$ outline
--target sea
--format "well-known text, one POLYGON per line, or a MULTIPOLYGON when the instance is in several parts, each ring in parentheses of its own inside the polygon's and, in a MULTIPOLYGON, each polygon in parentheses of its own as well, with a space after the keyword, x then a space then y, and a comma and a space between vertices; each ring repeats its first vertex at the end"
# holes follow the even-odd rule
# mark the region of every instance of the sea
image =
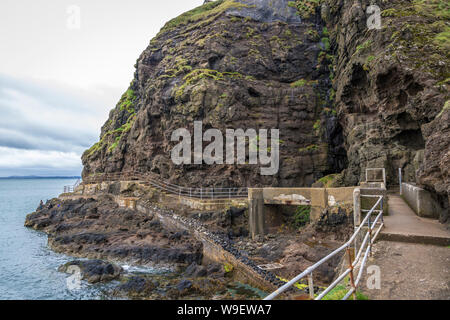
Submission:
MULTIPOLYGON (((26 215, 35 211, 41 200, 45 202, 62 194, 65 186, 74 185, 77 179, 54 178, 22 179, 6 179, 0 178, 0 300, 105 300, 116 299, 111 293, 112 289, 119 284, 118 280, 107 283, 90 284, 82 280, 81 286, 74 286, 70 275, 58 271, 58 267, 77 258, 53 252, 48 246, 48 238, 45 233, 24 227, 26 215)), ((159 268, 139 266, 132 266, 119 263, 127 275, 168 275, 172 273, 166 268, 159 268)), ((268 294, 242 283, 235 282, 227 288, 231 295, 239 294, 252 298, 261 298, 268 294)))
POLYGON ((82 283, 81 287, 75 289, 69 285, 69 275, 57 271, 59 266, 75 259, 62 254, 55 253, 48 248, 46 234, 24 227, 26 215, 35 211, 41 200, 45 201, 55 197, 62 193, 64 186, 74 184, 76 179, 0 179, 0 300, 86 300, 109 299, 106 294, 107 288, 105 284, 93 285, 82 283))

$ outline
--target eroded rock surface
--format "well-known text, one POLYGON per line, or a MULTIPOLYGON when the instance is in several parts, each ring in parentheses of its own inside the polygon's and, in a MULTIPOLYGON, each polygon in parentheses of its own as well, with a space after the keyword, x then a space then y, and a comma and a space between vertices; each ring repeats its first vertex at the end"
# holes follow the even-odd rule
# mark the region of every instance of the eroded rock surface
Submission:
POLYGON ((116 264, 100 260, 77 260, 75 261, 69 262, 60 267, 57 271, 73 274, 76 272, 80 272, 81 278, 91 283, 103 282, 107 282, 118 278, 123 270, 121 267, 116 265, 116 264))
POLYGON ((128 261, 139 264, 162 264, 186 266, 194 262, 201 263, 202 257, 202 244, 183 233, 175 233, 165 230, 157 219, 130 209, 119 208, 109 196, 100 196, 98 200, 90 199, 67 200, 63 201, 55 199, 36 212, 27 216, 25 226, 44 231, 49 235, 49 245, 53 250, 75 256, 79 256, 94 259, 110 259, 124 261, 128 261))
POLYGON ((433 193, 443 207, 442 222, 448 217, 449 167, 449 90, 448 3, 440 0, 422 1, 323 0, 313 1, 226 0, 209 3, 169 21, 138 59, 133 81, 103 127, 100 141, 83 155, 84 179, 95 178, 97 174, 138 170, 159 174, 162 179, 188 186, 310 186, 320 178, 335 173, 336 185, 357 185, 363 179, 366 167, 383 167, 387 169, 388 183, 397 183, 397 168, 403 168, 405 180, 419 183, 433 193), (174 145, 170 140, 172 131, 179 128, 188 128, 191 132, 194 120, 202 120, 205 128, 217 128, 224 132, 225 128, 280 128, 280 170, 276 176, 262 177, 257 166, 241 165, 174 165, 170 158, 170 152, 174 145), (381 29, 369 29, 367 22, 372 15, 366 11, 371 4, 381 8, 381 29))
POLYGON ((96 174, 137 170, 159 174, 162 179, 189 186, 247 186, 270 185, 291 186, 310 185, 325 174, 342 171, 346 163, 341 131, 331 105, 328 46, 321 41, 322 27, 311 21, 302 21, 288 2, 284 1, 256 1, 254 6, 248 1, 217 1, 170 21, 137 60, 135 76, 129 88, 103 127, 100 142, 83 154, 84 178, 95 178, 96 174), (194 120, 203 120, 204 130, 215 127, 225 134, 225 129, 280 129, 280 170, 276 176, 261 176, 259 166, 251 165, 190 165, 176 166, 170 159, 170 151, 176 144, 170 141, 172 132, 180 128, 186 128, 192 132, 194 120))

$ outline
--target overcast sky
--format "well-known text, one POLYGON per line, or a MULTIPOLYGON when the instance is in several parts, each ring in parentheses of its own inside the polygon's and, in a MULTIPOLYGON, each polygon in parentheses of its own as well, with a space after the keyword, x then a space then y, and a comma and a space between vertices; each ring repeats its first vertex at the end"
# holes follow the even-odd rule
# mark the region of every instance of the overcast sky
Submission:
POLYGON ((107 120, 109 111, 113 108, 132 79, 136 60, 165 22, 186 11, 202 4, 204 0, 114 0, 0 0, 0 176, 21 175, 80 175, 82 167, 80 159, 82 152, 98 140, 101 125, 107 120))

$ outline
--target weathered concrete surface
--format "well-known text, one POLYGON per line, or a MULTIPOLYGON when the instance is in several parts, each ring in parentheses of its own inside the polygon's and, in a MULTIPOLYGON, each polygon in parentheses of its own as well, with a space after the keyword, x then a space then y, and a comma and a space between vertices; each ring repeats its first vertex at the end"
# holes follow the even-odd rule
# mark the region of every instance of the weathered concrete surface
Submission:
POLYGON ((385 218, 385 228, 380 234, 380 239, 386 240, 408 242, 427 244, 443 245, 446 246, 450 245, 450 231, 442 224, 435 220, 418 217, 410 207, 405 202, 401 197, 394 195, 389 195, 389 201, 390 215, 385 218))
MULTIPOLYGON (((381 184, 381 187, 372 185, 370 186, 367 184, 361 184, 363 185, 360 189, 361 196, 361 200, 360 205, 361 205, 361 209, 366 210, 370 210, 375 204, 378 200, 377 198, 369 197, 364 197, 364 195, 382 195, 384 196, 383 203, 383 211, 385 216, 389 215, 388 196, 388 192, 386 188, 385 189, 384 184, 381 184)), ((380 208, 375 208, 378 209, 380 208)))
POLYGON ((168 194, 162 194, 161 197, 162 202, 173 202, 194 209, 202 211, 208 211, 219 210, 227 208, 231 206, 236 207, 240 207, 247 206, 248 202, 248 198, 244 198, 216 199, 205 199, 203 200, 174 195, 168 194))
POLYGON ((381 285, 379 290, 367 288, 367 282, 368 276, 365 271, 361 284, 361 291, 365 294, 372 300, 446 300, 450 299, 450 248, 430 245, 403 243, 382 241, 378 241, 373 248, 373 257, 369 261, 368 266, 375 265, 380 267, 381 285))
POLYGON ((429 192, 421 188, 411 184, 406 183, 402 183, 402 195, 411 208, 415 211, 415 213, 421 217, 432 218, 439 218, 443 210, 440 206, 436 200, 434 200, 429 192))
POLYGON ((348 205, 353 203, 353 192, 358 187, 348 187, 344 188, 253 188, 249 189, 249 209, 250 231, 253 238, 257 235, 262 235, 267 234, 271 230, 281 225, 278 210, 273 205, 311 205, 311 210, 310 217, 311 221, 318 221, 323 210, 328 207, 348 205))

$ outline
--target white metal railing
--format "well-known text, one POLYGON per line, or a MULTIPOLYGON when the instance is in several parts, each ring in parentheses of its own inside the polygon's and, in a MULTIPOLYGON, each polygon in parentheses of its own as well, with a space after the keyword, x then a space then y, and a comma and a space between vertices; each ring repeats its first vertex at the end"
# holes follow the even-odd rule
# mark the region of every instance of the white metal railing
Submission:
POLYGON ((369 255, 372 253, 372 247, 375 240, 384 225, 383 212, 383 196, 373 195, 361 195, 361 197, 370 197, 378 199, 374 206, 368 211, 366 216, 348 241, 340 247, 328 255, 312 266, 309 267, 300 274, 268 296, 263 300, 272 300, 290 288, 303 278, 308 277, 309 294, 311 299, 318 300, 322 299, 348 275, 350 276, 350 283, 351 287, 342 300, 348 299, 352 294, 356 300, 356 291, 359 283, 362 277, 363 271, 369 255), (313 273, 317 268, 330 259, 345 250, 348 257, 349 264, 348 268, 331 283, 326 289, 315 296, 313 280, 313 273), (358 236, 361 236, 363 230, 366 232, 358 252, 357 247, 358 236), (355 245, 354 252, 356 256, 353 261, 352 254, 352 244, 355 245), (355 268, 360 268, 356 278, 354 278, 355 268), (378 213, 374 220, 371 218, 373 213, 378 213), (375 209, 379 206, 379 210, 375 209))
POLYGON ((72 185, 64 186, 64 193, 73 193, 76 188, 81 184, 81 180, 79 179, 74 183, 76 184, 72 185))
POLYGON ((150 173, 144 173, 137 171, 124 171, 119 173, 101 174, 84 179, 84 183, 100 183, 105 181, 134 180, 145 182, 151 185, 151 186, 164 192, 182 197, 202 200, 227 199, 233 199, 248 198, 248 188, 232 188, 210 187, 187 187, 176 185, 160 179, 150 173))

